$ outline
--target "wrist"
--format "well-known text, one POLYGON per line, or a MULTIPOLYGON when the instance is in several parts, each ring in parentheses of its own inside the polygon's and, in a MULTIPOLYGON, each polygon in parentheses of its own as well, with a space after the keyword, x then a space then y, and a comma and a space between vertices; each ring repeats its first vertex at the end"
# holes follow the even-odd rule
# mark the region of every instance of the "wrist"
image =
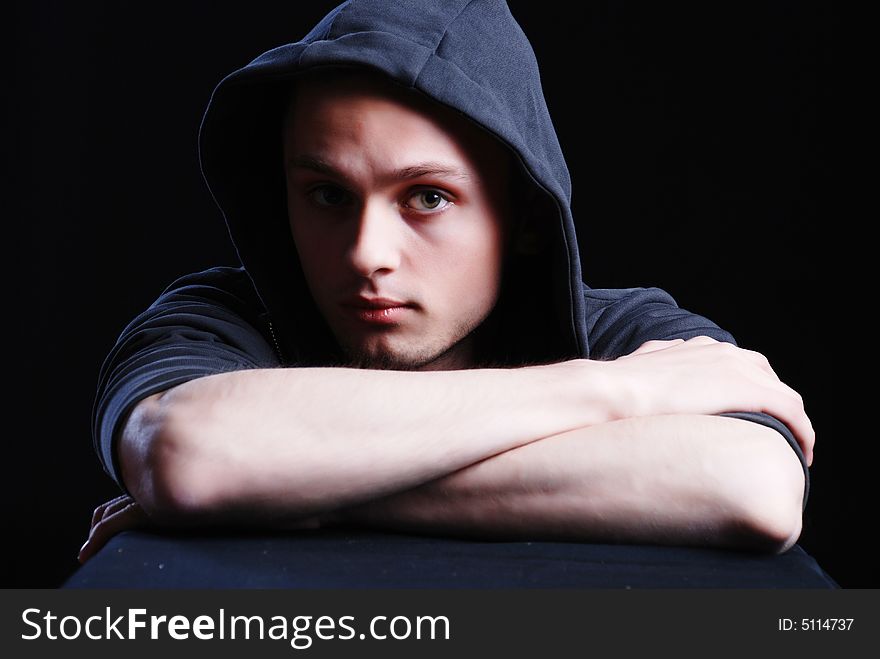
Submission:
POLYGON ((631 372, 621 367, 621 363, 614 360, 601 361, 597 360, 581 360, 589 363, 594 371, 594 379, 600 381, 602 389, 601 403, 608 414, 607 422, 617 420, 650 415, 647 396, 639 379, 633 377, 631 372))
POLYGON ((629 412, 628 402, 633 394, 628 389, 625 382, 614 367, 614 362, 581 358, 557 364, 564 375, 565 385, 573 398, 573 403, 581 416, 580 426, 596 425, 632 416, 629 412))

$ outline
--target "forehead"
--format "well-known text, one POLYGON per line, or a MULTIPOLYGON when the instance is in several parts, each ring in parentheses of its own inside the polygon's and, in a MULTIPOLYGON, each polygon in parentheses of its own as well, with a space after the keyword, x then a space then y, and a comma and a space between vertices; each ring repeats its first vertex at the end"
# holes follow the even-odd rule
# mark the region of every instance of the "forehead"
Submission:
POLYGON ((334 130, 338 131, 340 121, 348 123, 342 129, 354 137, 365 121, 382 118, 392 138, 396 127, 402 132, 409 130, 408 138, 418 131, 425 140, 441 141, 453 145, 486 174, 507 174, 512 166, 513 160, 510 151, 495 137, 458 112, 433 100, 414 89, 402 86, 383 75, 366 69, 353 69, 309 70, 297 78, 288 94, 284 126, 286 143, 289 148, 291 141, 318 137, 311 131, 334 122, 334 130))

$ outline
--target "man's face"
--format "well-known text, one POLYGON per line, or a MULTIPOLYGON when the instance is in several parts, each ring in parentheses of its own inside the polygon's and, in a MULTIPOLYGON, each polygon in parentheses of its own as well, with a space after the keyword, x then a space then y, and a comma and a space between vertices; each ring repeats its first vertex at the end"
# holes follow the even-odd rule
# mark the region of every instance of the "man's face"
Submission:
POLYGON ((289 222, 309 290, 336 339, 356 367, 408 370, 450 370, 473 365, 474 331, 489 316, 499 296, 509 213, 508 157, 502 146, 458 116, 368 78, 356 77, 330 84, 311 81, 300 84, 285 121, 284 146, 289 222), (369 311, 356 307, 359 298, 388 298, 407 306, 369 311))

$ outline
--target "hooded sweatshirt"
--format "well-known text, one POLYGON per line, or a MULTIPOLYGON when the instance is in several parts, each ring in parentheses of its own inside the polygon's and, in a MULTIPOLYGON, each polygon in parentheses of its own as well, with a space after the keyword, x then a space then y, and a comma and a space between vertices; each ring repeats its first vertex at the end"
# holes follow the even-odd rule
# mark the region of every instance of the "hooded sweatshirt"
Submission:
MULTIPOLYGON (((349 0, 332 9, 303 39, 269 50, 219 82, 211 97, 198 134, 201 172, 222 214, 240 263, 189 274, 172 281, 151 305, 126 326, 102 365, 92 415, 93 443, 105 470, 124 490, 116 449, 120 432, 132 408, 143 398, 199 377, 243 369, 342 365, 345 359, 307 288, 288 223, 281 134, 285 102, 299 73, 315 74, 353 67, 380 74, 405 89, 462 116, 510 150, 518 166, 523 199, 529 199, 532 224, 547 238, 540 253, 517 256, 505 273, 498 302, 481 329, 483 364, 510 367, 575 359, 611 360, 634 351, 645 341, 707 336, 736 345, 733 336, 705 317, 680 308, 669 293, 653 286, 616 289, 592 288, 584 284, 571 205, 571 179, 543 94, 538 64, 529 41, 503 0, 349 0)), ((809 493, 809 473, 804 455, 788 426, 766 413, 732 411, 720 415, 745 419, 774 428, 799 456, 805 475, 804 507, 809 493)))

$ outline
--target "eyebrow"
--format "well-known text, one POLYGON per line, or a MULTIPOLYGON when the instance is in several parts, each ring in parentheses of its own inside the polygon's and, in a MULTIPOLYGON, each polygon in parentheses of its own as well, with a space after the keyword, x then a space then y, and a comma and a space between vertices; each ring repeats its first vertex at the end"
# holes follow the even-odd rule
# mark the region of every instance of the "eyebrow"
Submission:
MULTIPOLYGON (((429 176, 437 176, 455 179, 465 182, 471 181, 471 177, 465 170, 449 164, 435 161, 428 161, 404 167, 394 170, 385 175, 383 179, 392 181, 407 180, 429 176)), ((307 154, 301 154, 289 158, 287 162, 289 168, 295 168, 306 169, 332 176, 348 181, 349 177, 330 163, 319 157, 307 154)))

